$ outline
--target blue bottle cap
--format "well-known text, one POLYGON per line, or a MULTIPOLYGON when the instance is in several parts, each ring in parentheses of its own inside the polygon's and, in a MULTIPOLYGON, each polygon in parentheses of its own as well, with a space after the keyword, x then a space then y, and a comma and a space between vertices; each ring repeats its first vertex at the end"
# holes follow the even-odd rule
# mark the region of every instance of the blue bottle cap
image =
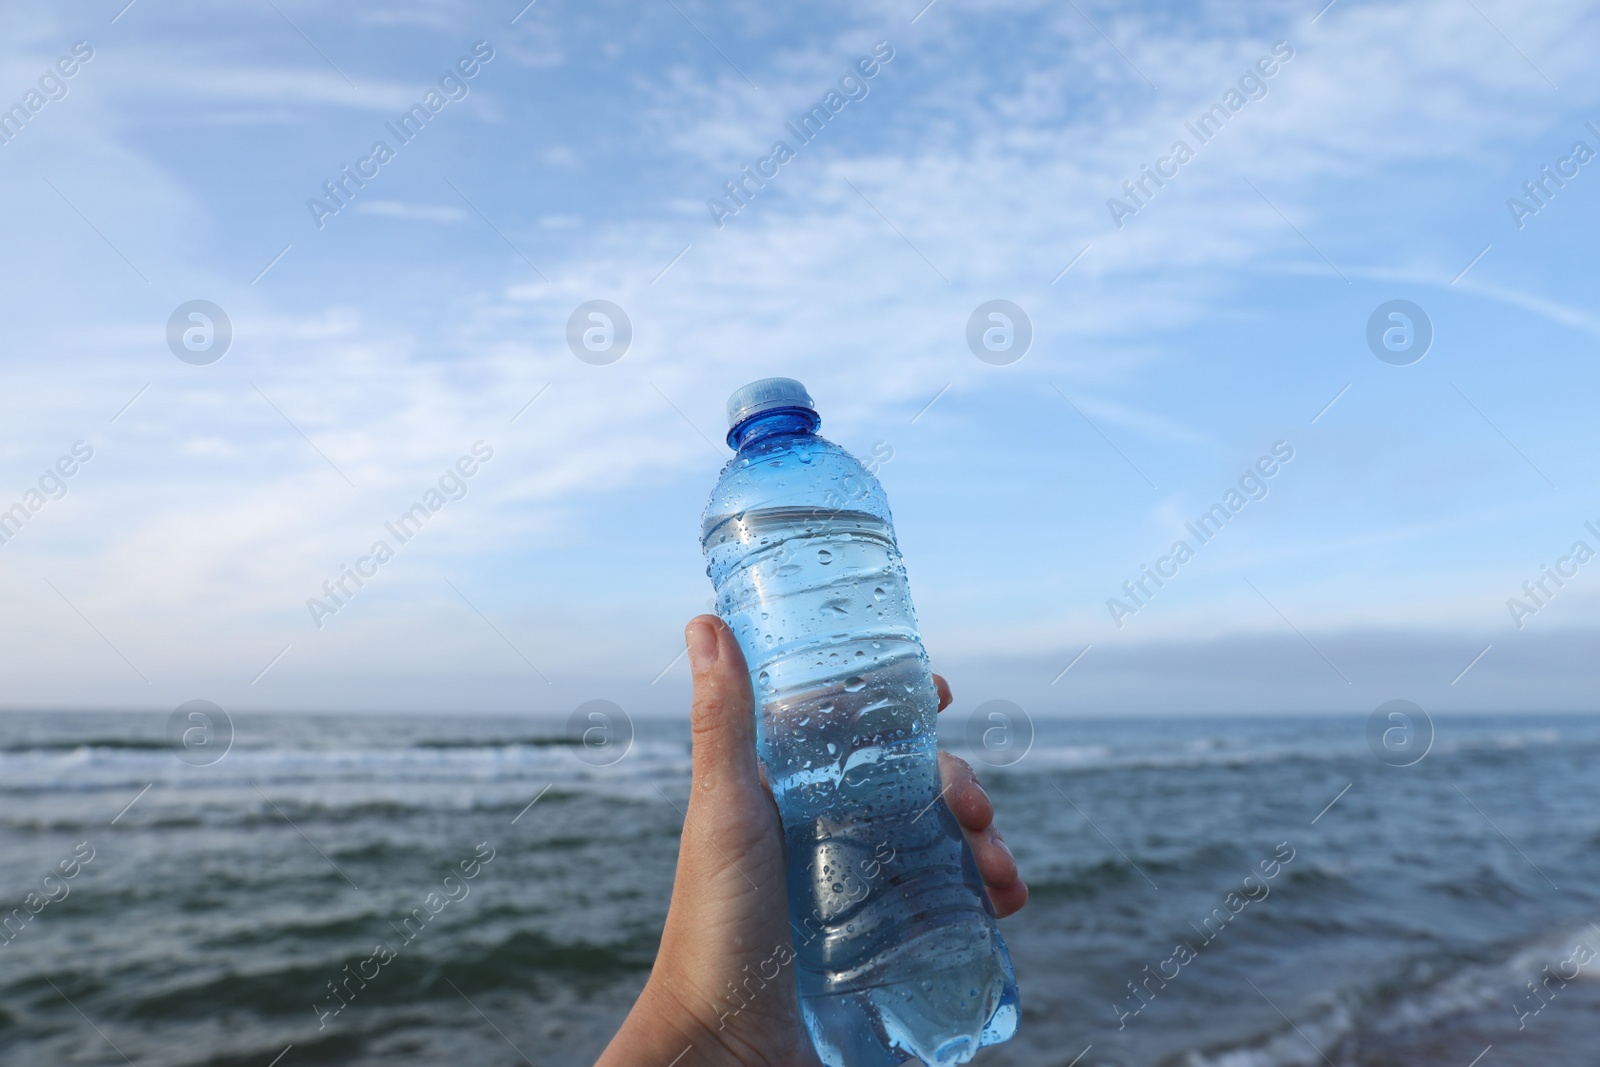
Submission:
POLYGON ((754 381, 736 390, 730 397, 727 404, 730 444, 733 431, 749 419, 764 412, 782 408, 797 408, 815 412, 815 405, 802 383, 790 378, 774 377, 754 381))

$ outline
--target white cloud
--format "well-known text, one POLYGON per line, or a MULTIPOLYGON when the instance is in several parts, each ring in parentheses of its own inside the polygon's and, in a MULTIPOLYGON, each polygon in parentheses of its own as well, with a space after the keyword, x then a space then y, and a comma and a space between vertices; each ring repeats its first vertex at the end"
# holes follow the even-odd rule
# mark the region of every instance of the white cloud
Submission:
MULTIPOLYGON (((552 132, 494 140, 461 167, 557 170, 552 188, 595 184, 594 197, 555 205, 513 188, 491 212, 522 248, 521 232, 540 232, 539 282, 482 227, 386 227, 383 237, 295 233, 296 251, 258 288, 248 278, 290 237, 250 235, 260 250, 241 268, 210 247, 236 240, 238 202, 297 205, 305 190, 268 183, 224 203, 153 144, 139 109, 164 101, 176 126, 224 103, 385 111, 415 102, 408 79, 361 76, 354 91, 335 72, 249 63, 161 64, 154 49, 130 50, 79 116, 88 145, 60 157, 63 189, 154 282, 83 280, 84 263, 122 266, 61 204, 19 220, 13 278, 51 312, 28 321, 67 349, 49 359, 13 355, 6 455, 24 473, 53 448, 92 431, 101 454, 64 506, 8 547, 10 597, 39 627, 17 649, 42 663, 38 695, 64 683, 95 641, 33 574, 71 575, 73 600, 137 661, 177 676, 206 659, 262 664, 286 641, 306 639, 282 678, 356 675, 399 642, 456 644, 458 620, 439 621, 434 576, 526 562, 509 584, 548 605, 521 617, 551 663, 603 663, 581 621, 628 613, 589 603, 563 547, 593 526, 605 551, 644 554, 669 536, 653 516, 631 532, 610 528, 622 500, 716 476, 726 392, 753 376, 793 372, 826 399, 829 433, 895 434, 910 466, 915 433, 962 422, 960 398, 1062 385, 1090 417, 1177 452, 1232 448, 1232 426, 1153 393, 1191 353, 1170 340, 1247 296, 1246 287, 1292 275, 1344 289, 1295 226, 1353 280, 1447 278, 1461 224, 1448 176, 1482 167, 1560 123, 1548 88, 1468 6, 1440 1, 1397 9, 1344 2, 1317 22, 1219 5, 1203 14, 1093 13, 1099 25, 1161 89, 1154 93, 1074 11, 1027 3, 978 13, 941 5, 908 29, 900 7, 854 14, 846 27, 753 57, 758 93, 715 56, 696 66, 663 49, 629 73, 651 96, 647 107, 609 109, 591 136, 642 146, 638 185, 588 170, 594 148, 552 132), (478 438, 498 449, 461 508, 453 504, 326 640, 309 630, 303 601, 478 438), (720 231, 703 205, 880 35, 898 49, 865 100, 853 104, 720 231), (1298 50, 1269 88, 1119 231, 1103 205, 1281 36, 1298 50), (233 315, 237 347, 212 369, 175 364, 158 328, 177 301, 211 292, 233 315), (1023 303, 1037 328, 1033 351, 1013 368, 975 361, 960 339, 972 306, 997 295, 1023 303), (634 347, 612 367, 582 365, 564 347, 566 316, 594 297, 617 301, 634 321, 634 347), (1024 21, 1030 31, 997 53, 984 33, 998 18, 1024 21), (147 381, 156 384, 113 428, 103 423, 147 381), (909 419, 946 385, 951 393, 914 429, 909 419), (644 214, 653 197, 685 205, 682 213, 644 214), (546 384, 550 390, 512 427, 510 416, 546 384), (396 310, 424 309, 432 325, 419 329, 396 310), (312 278, 327 291, 289 289, 287 278, 312 278)), ((960 636, 975 650, 1079 644, 1104 623, 1095 599, 1047 611, 1015 589, 1019 607, 1006 626, 976 619, 960 636)), ((1580 104, 1584 10, 1564 5, 1517 13, 1484 8, 1580 104)), ((357 213, 436 222, 476 221, 401 184, 459 164, 443 142, 397 162, 393 200, 356 200, 357 213)), ((1487 261, 1457 287, 1593 334, 1596 322, 1572 296, 1537 294, 1495 278, 1487 261)), ((1174 607, 1148 630, 1165 635, 1268 627, 1242 593, 1174 607)), ((1306 583, 1328 625, 1394 618, 1394 595, 1372 610, 1336 584, 1306 583)), ((1450 619, 1473 597, 1418 577, 1409 622, 1450 619)), ((1372 542, 1305 539, 1260 563, 1294 567, 1372 542)), ((509 77, 493 87, 508 124, 526 120, 517 108, 573 109, 583 96, 527 102, 509 77)), ((607 591, 645 613, 694 602, 669 581, 671 596, 607 591)), ((423 3, 386 25, 447 29, 445 9, 423 3)), ((20 169, 0 183, 32 204, 43 187, 20 169)), ((692 515, 678 536, 692 568, 692 515)), ((644 573, 623 558, 618 584, 644 573)), ((288 133, 270 151, 303 151, 288 133)))
POLYGON ((361 200, 354 203, 356 213, 379 215, 436 222, 456 222, 464 220, 467 216, 464 210, 456 206, 415 204, 389 200, 361 200))

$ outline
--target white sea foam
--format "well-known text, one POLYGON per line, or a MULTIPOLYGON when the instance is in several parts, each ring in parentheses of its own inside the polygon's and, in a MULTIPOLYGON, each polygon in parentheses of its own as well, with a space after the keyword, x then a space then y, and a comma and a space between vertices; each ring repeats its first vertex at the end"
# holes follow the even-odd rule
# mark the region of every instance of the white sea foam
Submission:
POLYGON ((168 812, 202 812, 209 821, 258 811, 264 794, 275 803, 330 813, 381 805, 403 810, 462 810, 520 805, 546 785, 559 792, 596 794, 619 800, 662 802, 656 784, 672 789, 689 780, 689 747, 681 742, 635 741, 625 756, 612 766, 593 766, 580 760, 574 746, 513 744, 453 748, 399 747, 349 749, 236 749, 210 767, 189 767, 164 749, 130 749, 92 746, 0 753, 0 790, 11 797, 0 816, 0 826, 33 827, 72 818, 99 805, 99 795, 152 789, 129 818, 134 821, 168 812))
MULTIPOLYGON (((1370 750, 1354 728, 1342 736, 1322 734, 1302 741, 1232 736, 1204 737, 1140 747, 1103 744, 1034 744, 1024 757, 1013 764, 993 766, 984 773, 1035 773, 1065 770, 1197 768, 1211 766, 1243 766, 1296 760, 1322 762, 1371 758, 1370 750)), ((1514 751, 1571 742, 1557 729, 1531 729, 1436 741, 1428 755, 1433 758, 1487 751, 1514 751)), ((966 746, 950 745, 951 749, 983 770, 989 763, 966 746)))
MULTIPOLYGON (((682 780, 689 772, 689 748, 686 740, 636 740, 627 755, 611 768, 593 768, 577 758, 572 745, 498 741, 480 744, 317 747, 287 739, 280 746, 237 746, 214 767, 190 768, 165 749, 86 744, 68 748, 56 745, 0 751, 0 792, 95 790, 154 782, 173 788, 212 788, 231 780, 284 783, 346 781, 469 782, 515 781, 538 778, 559 784, 616 785, 628 796, 636 780, 682 780)), ((1241 766, 1297 760, 1325 762, 1369 757, 1364 742, 1325 731, 1299 739, 1289 737, 1278 722, 1277 736, 1219 735, 1137 745, 1126 743, 1035 743, 1022 760, 1007 767, 991 767, 960 744, 947 745, 986 773, 1034 773, 1081 770, 1241 766)), ((1558 729, 1504 730, 1435 743, 1430 757, 1557 745, 1570 742, 1558 729)), ((1071 729, 1069 724, 1052 724, 1052 733, 1071 729)))
MULTIPOLYGON (((1419 1031, 1447 1019, 1495 1007, 1505 1008, 1532 997, 1525 983, 1539 980, 1547 966, 1553 968, 1571 957, 1580 943, 1600 957, 1600 923, 1586 923, 1533 939, 1498 962, 1463 966, 1432 984, 1416 986, 1388 1000, 1363 1000, 1359 991, 1347 990, 1313 1007, 1291 1012, 1303 1036, 1287 1025, 1246 1044, 1205 1053, 1191 1052, 1184 1058, 1185 1067, 1300 1067, 1317 1062, 1341 1041, 1360 1030, 1386 1035, 1419 1031), (1307 1039, 1315 1043, 1320 1053, 1308 1047, 1307 1039)), ((1599 957, 1580 971, 1574 980, 1600 981, 1599 957)))

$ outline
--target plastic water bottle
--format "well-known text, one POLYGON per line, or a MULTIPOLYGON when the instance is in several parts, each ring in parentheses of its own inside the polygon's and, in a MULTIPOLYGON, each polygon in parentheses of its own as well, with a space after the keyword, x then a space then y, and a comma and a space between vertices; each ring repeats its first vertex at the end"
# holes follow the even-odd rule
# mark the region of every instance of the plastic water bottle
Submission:
POLYGON ((815 433, 821 422, 803 384, 771 377, 744 386, 729 399, 729 444, 738 452, 724 469, 706 509, 701 537, 720 615, 730 626, 747 659, 757 703, 758 749, 782 818, 787 844, 787 881, 802 1012, 819 1056, 832 1067, 889 1067, 913 1055, 930 1065, 958 1064, 1014 1034, 1020 1016, 1013 967, 970 851, 942 796, 937 759, 937 694, 920 637, 885 495, 876 478, 846 451, 815 433))

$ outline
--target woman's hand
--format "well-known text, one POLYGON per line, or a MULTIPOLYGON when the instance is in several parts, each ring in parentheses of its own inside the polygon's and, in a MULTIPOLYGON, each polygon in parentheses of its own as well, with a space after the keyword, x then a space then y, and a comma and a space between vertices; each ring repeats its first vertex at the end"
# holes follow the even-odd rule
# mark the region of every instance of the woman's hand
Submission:
MULTIPOLYGON (((760 770, 755 751, 755 708, 746 662, 730 630, 713 615, 694 618, 685 629, 694 687, 691 720, 693 747, 692 783, 672 896, 658 955, 646 988, 600 1060, 601 1067, 698 1067, 707 1063, 763 1067, 819 1064, 798 1009, 785 876, 784 838, 778 812, 760 770)), ((993 806, 966 762, 941 751, 939 759, 946 800, 965 833, 998 916, 1020 910, 1028 896, 1011 853, 992 826, 993 806)), ((941 711, 951 702, 950 688, 936 676, 941 711)))
MULTIPOLYGON (((998 917, 1005 918, 1019 911, 1027 903, 1028 892, 1009 848, 993 825, 994 808, 971 766, 964 760, 941 750, 938 755, 947 804, 961 826, 998 917)), ((943 677, 933 675, 939 696, 938 711, 942 712, 952 701, 951 689, 943 677)))

